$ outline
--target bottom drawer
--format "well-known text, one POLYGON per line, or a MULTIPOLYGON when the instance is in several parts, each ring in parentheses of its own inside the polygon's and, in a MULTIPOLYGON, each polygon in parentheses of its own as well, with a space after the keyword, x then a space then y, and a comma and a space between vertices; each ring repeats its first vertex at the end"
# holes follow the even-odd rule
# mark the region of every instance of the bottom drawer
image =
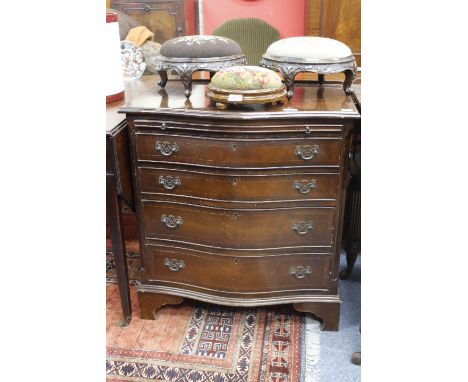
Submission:
POLYGON ((148 281, 162 283, 175 287, 187 289, 201 289, 209 292, 256 293, 261 292, 301 290, 328 290, 330 283, 330 271, 332 255, 328 254, 301 253, 297 254, 279 254, 264 256, 244 256, 221 255, 170 247, 148 245, 148 281))

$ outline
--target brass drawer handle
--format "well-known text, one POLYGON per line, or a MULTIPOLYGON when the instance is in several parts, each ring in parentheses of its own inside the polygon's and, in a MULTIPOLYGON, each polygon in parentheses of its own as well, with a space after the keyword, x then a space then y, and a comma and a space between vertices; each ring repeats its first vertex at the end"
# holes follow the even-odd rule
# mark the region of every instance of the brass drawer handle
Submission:
POLYGON ((311 180, 310 182, 306 183, 301 183, 300 181, 296 180, 293 184, 293 189, 296 190, 302 194, 306 194, 309 193, 312 189, 316 189, 317 188, 317 184, 315 180, 311 180))
POLYGON ((289 271, 289 274, 293 276, 298 279, 306 278, 305 277, 305 276, 312 273, 311 268, 310 266, 295 266, 297 267, 292 266, 289 271))
POLYGON ((305 160, 310 160, 320 153, 320 149, 318 144, 314 145, 315 146, 305 145, 301 146, 301 145, 297 146, 295 150, 295 154, 301 158, 305 160))
POLYGON ((162 184, 165 189, 172 190, 181 185, 181 182, 179 177, 177 176, 160 176, 159 179, 159 183, 161 186, 162 184))
POLYGON ((315 227, 312 221, 299 221, 301 222, 293 223, 291 227, 293 231, 300 235, 303 235, 310 231, 314 229, 315 227))
POLYGON ((183 223, 182 218, 179 216, 175 217, 177 216, 163 214, 161 217, 161 222, 163 222, 167 227, 172 229, 177 228, 177 227, 182 225, 183 223))
POLYGON ((172 142, 163 141, 165 142, 157 141, 155 147, 156 150, 160 152, 163 156, 169 156, 173 154, 179 150, 178 145, 174 142, 170 143, 172 142))
POLYGON ((185 268, 185 264, 183 260, 181 260, 165 258, 164 263, 165 267, 166 266, 172 271, 176 272, 184 268, 185 268))

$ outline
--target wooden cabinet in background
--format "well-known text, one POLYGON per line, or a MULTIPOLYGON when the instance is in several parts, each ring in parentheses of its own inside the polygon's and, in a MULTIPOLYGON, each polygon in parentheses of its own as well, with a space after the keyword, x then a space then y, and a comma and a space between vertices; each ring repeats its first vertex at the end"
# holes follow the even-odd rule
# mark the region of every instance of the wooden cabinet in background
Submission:
POLYGON ((339 40, 348 45, 356 58, 357 66, 361 67, 361 0, 307 0, 306 35, 327 37, 339 40))
POLYGON ((162 43, 169 39, 180 36, 184 36, 186 33, 184 5, 184 0, 111 0, 111 8, 118 10, 137 20, 140 24, 145 26, 154 33, 154 42, 162 43))

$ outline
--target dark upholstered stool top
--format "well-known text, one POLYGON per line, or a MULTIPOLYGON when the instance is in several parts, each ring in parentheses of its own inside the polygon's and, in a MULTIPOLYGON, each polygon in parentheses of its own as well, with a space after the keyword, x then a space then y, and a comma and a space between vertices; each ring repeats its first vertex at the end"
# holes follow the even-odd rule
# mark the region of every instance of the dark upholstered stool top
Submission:
POLYGON ((179 37, 168 40, 161 46, 160 55, 167 57, 180 58, 206 58, 232 56, 242 54, 240 46, 234 41, 228 38, 218 36, 204 35, 195 35, 191 36, 187 36, 179 37))

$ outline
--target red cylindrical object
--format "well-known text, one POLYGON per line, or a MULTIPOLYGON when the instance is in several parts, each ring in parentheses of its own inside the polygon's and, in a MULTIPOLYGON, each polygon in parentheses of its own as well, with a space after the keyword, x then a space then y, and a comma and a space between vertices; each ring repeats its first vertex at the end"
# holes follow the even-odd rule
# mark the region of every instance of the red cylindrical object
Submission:
POLYGON ((110 12, 106 12, 106 23, 114 22, 118 22, 118 17, 117 13, 110 12))

